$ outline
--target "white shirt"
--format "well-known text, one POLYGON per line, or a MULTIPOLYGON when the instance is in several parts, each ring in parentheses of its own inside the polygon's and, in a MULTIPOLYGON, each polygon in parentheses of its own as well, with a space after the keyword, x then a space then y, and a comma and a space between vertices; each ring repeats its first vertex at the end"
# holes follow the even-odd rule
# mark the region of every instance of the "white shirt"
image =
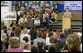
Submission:
POLYGON ((34 44, 32 45, 37 46, 38 41, 39 42, 43 42, 45 46, 45 40, 41 38, 37 37, 38 38, 34 39, 34 44))
POLYGON ((18 12, 19 17, 21 12, 19 11, 18 11, 18 12))
POLYGON ((21 34, 20 37, 20 42, 24 40, 23 39, 26 35, 31 43, 30 36, 29 34, 21 34))
POLYGON ((20 20, 19 18, 18 23, 20 26, 21 19, 20 20))
POLYGON ((35 25, 40 24, 40 20, 34 20, 34 23, 35 25))
POLYGON ((76 33, 78 34, 81 39, 82 33, 81 32, 76 33))
POLYGON ((25 49, 25 50, 22 51, 24 52, 32 52, 30 51, 25 49))
POLYGON ((82 53, 82 42, 80 46, 80 50, 82 53))
POLYGON ((48 37, 46 37, 46 45, 49 45, 50 44, 50 40, 49 42, 50 38, 48 37))
POLYGON ((49 17, 49 14, 47 12, 46 16, 49 17))

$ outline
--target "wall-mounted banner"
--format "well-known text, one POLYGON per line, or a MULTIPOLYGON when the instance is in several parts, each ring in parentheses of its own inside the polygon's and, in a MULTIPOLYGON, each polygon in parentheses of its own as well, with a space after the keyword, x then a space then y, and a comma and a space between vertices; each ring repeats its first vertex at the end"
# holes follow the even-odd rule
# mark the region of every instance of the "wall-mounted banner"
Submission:
POLYGON ((64 10, 67 6, 69 9, 70 10, 82 10, 82 1, 65 1, 64 4, 64 10))

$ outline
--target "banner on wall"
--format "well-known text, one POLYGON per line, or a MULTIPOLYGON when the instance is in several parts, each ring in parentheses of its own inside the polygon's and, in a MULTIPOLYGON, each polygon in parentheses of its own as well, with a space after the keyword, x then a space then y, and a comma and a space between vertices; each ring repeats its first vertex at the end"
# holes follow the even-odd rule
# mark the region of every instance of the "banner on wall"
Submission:
POLYGON ((9 1, 1 1, 1 7, 3 5, 7 5, 8 6, 9 5, 9 1))
POLYGON ((64 10, 67 6, 69 9, 70 10, 82 10, 82 1, 65 1, 64 4, 64 10))
MULTIPOLYGON (((55 6, 56 5, 56 1, 19 1, 19 5, 17 6, 22 6, 30 8, 28 7, 32 7, 33 3, 36 4, 36 5, 41 7, 42 8, 46 7, 46 8, 55 6)), ((12 1, 12 8, 14 6, 15 8, 16 2, 17 1, 12 1)))

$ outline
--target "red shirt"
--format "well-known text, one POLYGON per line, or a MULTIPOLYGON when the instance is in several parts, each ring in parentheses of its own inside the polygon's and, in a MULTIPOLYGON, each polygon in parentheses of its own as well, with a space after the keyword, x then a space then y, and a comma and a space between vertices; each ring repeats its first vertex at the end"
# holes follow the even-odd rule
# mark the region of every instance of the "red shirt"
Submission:
POLYGON ((46 39, 46 33, 43 33, 42 38, 45 39, 46 39))

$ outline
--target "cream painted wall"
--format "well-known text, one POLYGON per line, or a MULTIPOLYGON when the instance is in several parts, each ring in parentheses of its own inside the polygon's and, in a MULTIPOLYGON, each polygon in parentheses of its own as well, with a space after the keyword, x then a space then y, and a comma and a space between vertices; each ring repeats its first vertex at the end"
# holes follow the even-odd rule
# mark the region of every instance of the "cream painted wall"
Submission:
POLYGON ((4 22, 7 27, 9 27, 10 23, 9 21, 4 20, 6 15, 6 13, 11 12, 12 7, 11 3, 12 5, 12 1, 8 1, 8 6, 1 6, 1 22, 4 22))

